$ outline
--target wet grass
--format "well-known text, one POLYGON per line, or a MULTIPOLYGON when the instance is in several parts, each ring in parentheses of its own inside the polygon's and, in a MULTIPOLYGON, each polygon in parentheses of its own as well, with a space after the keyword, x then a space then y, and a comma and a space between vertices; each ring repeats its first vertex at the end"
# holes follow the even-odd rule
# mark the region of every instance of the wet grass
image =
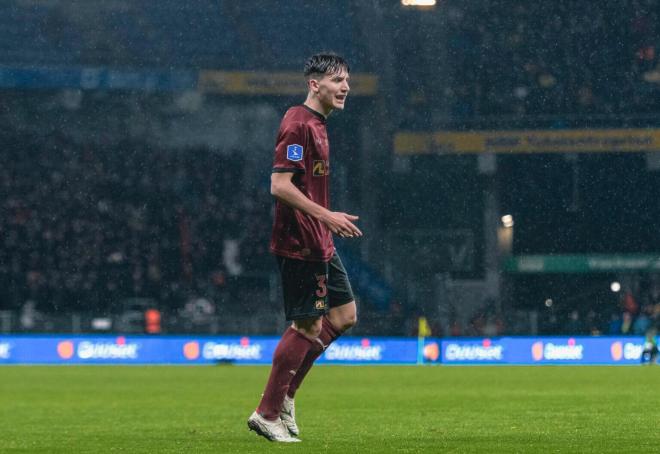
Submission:
POLYGON ((327 366, 314 368, 297 396, 297 412, 303 443, 288 446, 270 443, 248 431, 245 420, 256 406, 269 370, 265 367, 165 367, 77 366, 53 367, 9 366, 0 368, 0 452, 51 453, 115 452, 138 453, 208 453, 323 452, 351 453, 422 452, 482 453, 573 452, 587 453, 626 452, 654 452, 660 444, 660 432, 655 429, 660 418, 660 400, 656 396, 660 367, 345 367, 327 366))

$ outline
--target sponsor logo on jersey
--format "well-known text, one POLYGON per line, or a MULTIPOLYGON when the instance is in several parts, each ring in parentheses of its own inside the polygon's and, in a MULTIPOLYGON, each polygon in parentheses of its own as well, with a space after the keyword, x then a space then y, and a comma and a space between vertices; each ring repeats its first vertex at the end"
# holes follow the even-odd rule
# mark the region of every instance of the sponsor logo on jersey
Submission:
POLYGON ((234 342, 207 342, 203 345, 202 352, 202 358, 209 360, 258 360, 262 358, 262 346, 259 344, 253 344, 248 337, 242 337, 238 343, 234 342))
POLYGON ((4 342, 0 344, 0 359, 9 359, 11 356, 11 344, 4 342))
POLYGON ((287 159, 291 161, 301 161, 303 158, 303 148, 301 145, 297 144, 287 145, 287 159))
POLYGON ((329 166, 327 161, 321 160, 315 160, 313 163, 313 176, 327 176, 329 173, 329 166))
POLYGON ((567 340, 567 344, 561 344, 536 342, 532 345, 532 356, 535 361, 548 360, 583 360, 584 346, 578 343, 573 338, 567 340))
POLYGON ((372 345, 369 339, 366 338, 361 341, 359 345, 355 344, 349 344, 333 343, 327 348, 324 354, 326 360, 360 361, 378 361, 382 359, 382 347, 379 345, 372 345))

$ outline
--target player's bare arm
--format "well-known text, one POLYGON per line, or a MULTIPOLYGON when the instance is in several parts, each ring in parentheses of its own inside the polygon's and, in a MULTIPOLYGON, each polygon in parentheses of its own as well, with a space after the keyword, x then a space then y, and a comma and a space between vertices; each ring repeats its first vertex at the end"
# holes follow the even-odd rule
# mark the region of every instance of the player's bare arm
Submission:
POLYGON ((295 186, 291 180, 294 174, 289 172, 278 172, 271 175, 271 194, 279 200, 289 206, 302 212, 318 219, 326 225, 333 233, 343 237, 358 237, 362 236, 362 231, 351 221, 356 221, 360 217, 341 212, 333 212, 319 205, 308 198, 295 186))

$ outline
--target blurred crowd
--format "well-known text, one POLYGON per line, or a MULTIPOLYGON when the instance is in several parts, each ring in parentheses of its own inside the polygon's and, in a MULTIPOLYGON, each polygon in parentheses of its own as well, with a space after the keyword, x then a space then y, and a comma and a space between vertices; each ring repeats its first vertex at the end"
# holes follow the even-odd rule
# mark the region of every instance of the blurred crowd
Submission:
POLYGON ((447 2, 446 11, 449 66, 445 64, 449 82, 439 97, 450 105, 450 112, 455 119, 470 118, 478 115, 579 114, 645 113, 658 108, 657 94, 660 82, 659 52, 658 0, 626 0, 604 4, 594 0, 576 2, 569 0, 531 4, 507 0, 487 2, 447 2))
POLYGON ((646 277, 635 276, 631 281, 630 287, 623 291, 620 298, 619 310, 613 313, 606 328, 606 334, 644 335, 650 330, 656 330, 660 328, 660 275, 652 274, 646 277))
POLYGON ((121 302, 130 297, 154 299, 166 310, 182 306, 189 298, 202 295, 217 301, 227 292, 238 291, 234 277, 242 275, 246 265, 253 274, 271 263, 266 261, 269 227, 267 187, 252 181, 242 181, 241 157, 228 157, 205 150, 187 150, 177 153, 152 149, 144 144, 126 143, 120 147, 99 147, 79 146, 57 136, 44 139, 32 137, 2 137, 3 164, 0 170, 0 239, 0 309, 20 309, 27 301, 39 312, 70 312, 91 310, 101 314, 121 311, 121 302))
POLYGON ((625 282, 621 290, 617 292, 612 304, 602 301, 575 301, 572 307, 565 307, 559 310, 554 310, 551 306, 543 315, 540 328, 544 333, 559 333, 569 335, 629 335, 642 336, 651 330, 660 329, 660 274, 648 274, 642 275, 632 274, 623 277, 625 282))
POLYGON ((300 65, 302 58, 324 48, 331 41, 335 47, 351 52, 357 46, 351 42, 350 21, 345 20, 346 3, 342 2, 326 2, 323 8, 314 8, 302 1, 281 2, 275 5, 269 1, 236 2, 209 0, 191 0, 184 2, 173 0, 144 1, 116 0, 89 2, 36 2, 20 0, 0 1, 0 59, 2 63, 22 66, 37 65, 150 68, 181 68, 262 69, 269 66, 287 70, 300 65), (302 41, 288 33, 282 33, 294 20, 298 31, 307 37, 302 41), (333 23, 332 29, 319 34, 318 22, 333 23), (307 20, 299 21, 302 9, 307 20))
MULTIPOLYGON (((44 133, 38 121, 51 106, 45 96, 38 110, 23 117, 5 103, 6 117, 17 124, 35 122, 34 134, 0 133, 3 161, 0 172, 0 309, 45 314, 96 311, 102 314, 122 312, 132 297, 152 301, 164 311, 208 314, 223 308, 241 313, 263 311, 264 301, 274 301, 273 262, 267 251, 272 203, 266 177, 256 181, 241 153, 219 152, 207 148, 167 151, 139 141, 126 140, 118 146, 82 145, 65 136, 44 133)), ((403 122, 393 127, 435 129, 448 118, 456 120, 457 127, 475 127, 474 119, 505 119, 500 127, 519 127, 526 117, 533 127, 547 127, 544 114, 555 128, 569 126, 570 118, 590 119, 603 115, 622 123, 626 114, 643 114, 660 109, 659 0, 626 0, 610 2, 562 0, 535 4, 505 0, 474 2, 440 2, 437 8, 405 16, 398 3, 381 24, 375 14, 373 35, 393 31, 392 48, 398 78, 388 82, 389 68, 382 68, 382 79, 398 109, 387 114, 403 122)), ((293 37, 268 24, 286 24, 298 13, 301 2, 269 10, 265 2, 217 5, 207 0, 184 4, 174 1, 138 3, 118 0, 100 9, 16 1, 0 7, 7 34, 0 42, 6 66, 50 65, 153 68, 291 69, 323 43, 332 42, 354 62, 359 72, 380 72, 369 65, 374 57, 352 33, 371 21, 335 20, 336 29, 329 35, 316 35, 301 48, 293 37)), ((412 163, 430 183, 410 192, 410 171, 390 172, 382 205, 398 216, 384 216, 382 230, 402 227, 437 229, 460 226, 473 229, 480 238, 481 201, 481 176, 467 171, 450 171, 444 158, 433 164, 418 157, 412 163)), ((620 310, 573 306, 540 313, 538 330, 547 334, 637 334, 657 324, 660 312, 660 285, 652 278, 648 283, 627 287, 622 293, 620 310)), ((516 324, 497 302, 487 302, 463 319, 452 312, 443 324, 430 318, 434 334, 489 336, 516 333, 516 324)), ((365 323, 406 334, 416 329, 414 302, 405 299, 391 304, 388 313, 361 314, 361 320, 386 320, 389 326, 365 323)), ((326 11, 305 7, 310 17, 345 17, 344 3, 336 2, 326 11)), ((545 176, 568 175, 563 157, 550 173, 546 162, 540 167, 545 176)), ((640 185, 628 168, 616 185, 640 185)), ((521 167, 516 163, 513 174, 529 190, 529 179, 520 179, 521 167)), ((558 195, 557 178, 548 191, 536 193, 558 195)), ((473 166, 467 158, 453 168, 473 166)), ((647 173, 646 162, 639 161, 640 172, 647 173)), ((640 209, 652 213, 638 196, 640 209)), ((597 161, 594 172, 600 172, 604 163, 597 161)), ((538 183, 539 177, 523 171, 538 183)), ((98 114, 106 114, 103 102, 98 114)))

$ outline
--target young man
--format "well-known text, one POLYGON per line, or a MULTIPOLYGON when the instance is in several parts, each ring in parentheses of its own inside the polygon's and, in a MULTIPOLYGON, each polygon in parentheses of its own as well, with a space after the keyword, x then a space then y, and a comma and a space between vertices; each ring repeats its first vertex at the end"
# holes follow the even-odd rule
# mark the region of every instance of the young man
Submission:
POLYGON ((260 404, 248 420, 248 428, 272 441, 297 442, 298 428, 295 421, 294 400, 295 393, 315 361, 331 342, 356 323, 356 304, 345 269, 333 246, 332 233, 344 237, 358 237, 363 234, 354 223, 359 217, 329 210, 329 148, 325 120, 334 109, 343 109, 349 90, 349 66, 343 58, 333 54, 317 54, 308 59, 303 70, 309 87, 305 104, 290 108, 283 117, 278 134, 271 180, 271 193, 276 199, 276 209, 270 249, 275 254, 282 279, 286 320, 294 321, 283 335, 274 353, 271 372, 260 404))

